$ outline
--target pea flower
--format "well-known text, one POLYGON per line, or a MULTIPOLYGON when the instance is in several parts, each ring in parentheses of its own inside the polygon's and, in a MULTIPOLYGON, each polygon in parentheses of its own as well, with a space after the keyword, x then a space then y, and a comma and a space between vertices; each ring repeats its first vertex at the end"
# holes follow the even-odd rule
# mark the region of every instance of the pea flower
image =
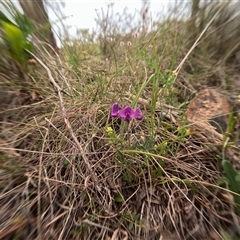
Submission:
POLYGON ((138 120, 141 120, 143 117, 143 115, 142 115, 139 107, 135 110, 130 107, 131 106, 126 106, 125 108, 121 109, 117 103, 114 103, 111 108, 111 116, 114 117, 120 117, 124 120, 129 122, 130 120, 134 118, 138 120))

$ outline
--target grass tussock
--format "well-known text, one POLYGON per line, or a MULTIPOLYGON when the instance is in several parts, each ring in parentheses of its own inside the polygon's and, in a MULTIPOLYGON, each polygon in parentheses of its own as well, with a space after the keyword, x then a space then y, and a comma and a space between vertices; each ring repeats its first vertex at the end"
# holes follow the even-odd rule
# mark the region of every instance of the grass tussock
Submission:
POLYGON ((58 54, 52 55, 36 46, 36 53, 30 55, 36 62, 23 69, 6 57, 1 60, 1 87, 4 101, 0 105, 1 116, 0 153, 0 239, 165 239, 228 239, 227 237, 238 239, 240 220, 238 201, 239 193, 233 191, 222 166, 222 160, 228 160, 239 172, 239 142, 240 136, 237 109, 229 119, 227 131, 221 134, 207 123, 189 123, 186 119, 185 112, 187 105, 198 89, 204 86, 216 86, 231 95, 237 106, 237 96, 240 90, 235 79, 239 64, 234 56, 237 52, 236 39, 238 27, 229 38, 222 38, 230 25, 234 28, 239 16, 228 21, 228 17, 232 10, 222 3, 212 10, 205 5, 190 20, 176 19, 174 15, 159 22, 156 29, 148 34, 142 30, 136 38, 133 27, 131 34, 121 35, 117 38, 108 38, 108 34, 102 34, 101 42, 88 43, 79 41, 64 45, 58 54), (134 108, 140 106, 144 118, 140 121, 134 119, 128 123, 120 118, 114 118, 110 116, 111 105, 116 102, 122 107, 129 105, 134 108), (216 14, 220 9, 227 13, 216 14), (223 52, 222 45, 227 46, 223 52), (189 30, 194 26, 194 32, 189 30), (217 55, 222 52, 221 58, 217 55))

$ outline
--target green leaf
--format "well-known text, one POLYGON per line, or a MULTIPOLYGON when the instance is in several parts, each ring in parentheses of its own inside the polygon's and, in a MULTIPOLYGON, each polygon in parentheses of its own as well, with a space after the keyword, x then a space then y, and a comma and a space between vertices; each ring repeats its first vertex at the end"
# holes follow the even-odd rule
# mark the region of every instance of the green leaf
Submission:
POLYGON ((238 175, 235 177, 236 183, 237 181, 240 185, 240 173, 238 171, 238 175))
POLYGON ((223 170, 224 168, 224 173, 228 181, 229 185, 229 189, 234 192, 237 193, 239 192, 240 188, 239 189, 239 184, 237 183, 235 178, 238 174, 238 172, 234 169, 232 165, 229 161, 223 160, 222 162, 223 170))
POLYGON ((22 31, 16 26, 10 23, 6 22, 2 22, 3 29, 5 33, 6 37, 6 40, 11 50, 12 56, 15 58, 13 59, 19 60, 22 58, 24 50, 25 43, 22 31))
POLYGON ((114 198, 116 202, 122 203, 124 200, 123 196, 119 193, 115 195, 114 198))
POLYGON ((234 194, 234 201, 236 205, 236 209, 240 214, 240 196, 238 195, 240 191, 240 186, 239 177, 240 173, 235 170, 232 165, 229 161, 224 160, 223 159, 222 164, 224 171, 224 175, 226 178, 229 185, 229 189, 236 194, 234 194))

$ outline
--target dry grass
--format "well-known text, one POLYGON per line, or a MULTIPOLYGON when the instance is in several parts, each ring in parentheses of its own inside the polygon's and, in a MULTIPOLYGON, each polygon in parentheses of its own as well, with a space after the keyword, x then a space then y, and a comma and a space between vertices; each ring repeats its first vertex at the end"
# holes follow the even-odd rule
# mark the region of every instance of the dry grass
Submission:
MULTIPOLYGON (((3 161, 6 168, 1 170, 1 180, 2 190, 1 194, 2 234, 11 232, 26 239, 32 239, 38 237, 49 239, 56 238, 93 239, 110 238, 116 230, 120 230, 118 236, 125 235, 130 239, 158 239, 163 228, 176 233, 179 239, 183 237, 187 239, 205 239, 209 236, 209 232, 218 232, 222 228, 227 229, 235 226, 234 221, 237 217, 233 211, 232 206, 224 197, 227 192, 214 184, 222 177, 220 161, 216 156, 219 152, 221 145, 220 139, 212 138, 208 133, 204 143, 204 137, 190 136, 182 143, 176 142, 177 138, 173 133, 168 132, 162 127, 158 128, 156 138, 159 143, 168 140, 168 144, 172 146, 164 156, 160 155, 157 150, 149 152, 144 149, 134 150, 125 150, 127 146, 113 145, 106 136, 105 127, 110 124, 117 131, 119 124, 115 121, 110 120, 104 106, 93 107, 89 109, 80 106, 68 108, 67 114, 71 125, 85 153, 87 160, 91 167, 91 172, 87 167, 78 149, 67 130, 60 111, 46 114, 45 118, 37 117, 25 126, 13 127, 17 133, 21 130, 21 134, 15 142, 15 149, 20 155, 3 161), (97 187, 91 176, 92 172, 97 180, 97 187), (10 224, 18 224, 19 228, 15 229, 10 224), (117 199, 119 195, 123 197, 119 203, 117 199)), ((132 139, 139 139, 148 135, 144 120, 141 124, 132 123, 131 134, 132 139)))
MULTIPOLYGON (((230 147, 224 147, 224 136, 206 124, 192 125, 186 122, 184 112, 188 100, 196 91, 197 85, 193 78, 202 83, 210 79, 219 63, 218 59, 203 55, 200 46, 185 60, 182 68, 177 68, 189 50, 188 43, 192 38, 184 38, 185 31, 177 32, 184 23, 167 20, 163 26, 167 29, 145 36, 145 40, 132 38, 130 46, 116 45, 114 53, 107 58, 89 53, 83 53, 84 49, 77 44, 72 47, 63 48, 60 56, 54 57, 40 51, 37 56, 38 66, 31 67, 29 75, 24 75, 24 79, 17 71, 11 71, 8 76, 1 73, 2 85, 13 92, 15 101, 1 106, 0 175, 0 239, 104 239, 108 240, 125 239, 223 239, 222 230, 226 231, 233 237, 239 233, 240 216, 235 213, 232 195, 222 182, 223 172, 221 165, 221 159, 228 159, 239 169, 239 135, 230 147), (123 106, 132 104, 142 85, 151 78, 154 80, 143 89, 137 102, 141 107, 145 118, 141 121, 132 121, 129 125, 109 116, 110 106, 117 101, 123 106), (110 125, 116 138, 110 137, 106 130, 110 125), (152 105, 157 88, 156 109, 152 105), (77 54, 82 55, 80 60, 75 58, 77 54), (18 81, 24 81, 24 86, 18 81)), ((235 76, 237 69, 236 61, 229 62, 225 66, 230 79, 235 76)), ((233 91, 223 88, 232 94, 238 93, 239 89, 235 87, 233 91)))

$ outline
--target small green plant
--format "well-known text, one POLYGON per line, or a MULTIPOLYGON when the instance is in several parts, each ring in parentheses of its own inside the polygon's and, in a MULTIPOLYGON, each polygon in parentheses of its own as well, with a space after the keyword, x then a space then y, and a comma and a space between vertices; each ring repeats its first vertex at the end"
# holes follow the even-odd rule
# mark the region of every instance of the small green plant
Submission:
POLYGON ((239 213, 240 213, 240 194, 239 196, 240 190, 240 172, 235 170, 231 163, 228 161, 223 159, 222 164, 224 171, 224 176, 227 182, 227 186, 234 196, 234 201, 236 205, 236 212, 239 213))

